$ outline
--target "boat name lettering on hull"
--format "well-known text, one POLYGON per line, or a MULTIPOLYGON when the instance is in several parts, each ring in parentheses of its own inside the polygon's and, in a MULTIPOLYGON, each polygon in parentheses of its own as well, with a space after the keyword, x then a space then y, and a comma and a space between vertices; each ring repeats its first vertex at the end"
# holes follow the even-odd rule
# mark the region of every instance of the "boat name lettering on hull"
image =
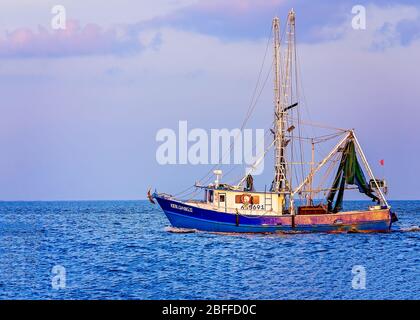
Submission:
POLYGON ((189 207, 182 206, 175 204, 172 203, 171 206, 171 208, 180 210, 185 211, 191 213, 193 212, 193 209, 191 208, 187 208, 189 207))

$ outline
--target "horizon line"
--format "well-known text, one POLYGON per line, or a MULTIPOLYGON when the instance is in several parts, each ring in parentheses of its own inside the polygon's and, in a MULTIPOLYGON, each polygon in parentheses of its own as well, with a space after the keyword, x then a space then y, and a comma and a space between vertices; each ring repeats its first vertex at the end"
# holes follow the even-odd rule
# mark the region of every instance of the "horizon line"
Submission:
MULTIPOLYGON (((123 202, 144 201, 150 201, 146 198, 142 198, 138 199, 70 199, 64 200, 66 199, 52 200, 53 199, 47 200, 0 200, 0 203, 5 202, 101 202, 99 201, 106 202, 118 201, 123 202)), ((387 199, 387 201, 420 201, 420 199, 387 199)), ((343 200, 346 201, 359 201, 372 202, 371 200, 365 199, 350 199, 348 200, 343 200)), ((313 199, 316 200, 323 200, 321 199, 313 199)))

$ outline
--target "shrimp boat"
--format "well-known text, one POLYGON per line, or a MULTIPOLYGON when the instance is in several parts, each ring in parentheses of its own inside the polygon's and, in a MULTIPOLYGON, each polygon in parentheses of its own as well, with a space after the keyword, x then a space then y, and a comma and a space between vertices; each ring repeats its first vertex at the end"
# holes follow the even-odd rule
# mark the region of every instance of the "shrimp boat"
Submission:
POLYGON ((280 22, 278 17, 273 18, 272 30, 267 47, 273 42, 273 60, 269 70, 274 76, 274 120, 269 129, 272 139, 254 165, 247 169, 239 180, 230 184, 221 181, 223 170, 212 168, 208 175, 216 174, 215 182, 204 184, 198 181, 192 188, 195 192, 204 192, 204 200, 183 200, 179 197, 163 193, 148 191, 148 198, 153 204, 157 202, 174 228, 193 229, 211 232, 244 233, 307 232, 386 232, 390 230, 392 223, 398 220, 385 198, 387 191, 386 181, 375 177, 362 149, 354 130, 334 129, 332 133, 308 137, 303 136, 301 128, 305 125, 316 127, 315 123, 303 122, 300 116, 300 98, 298 94, 296 40, 296 14, 292 9, 288 14, 283 35, 285 44, 284 50, 280 33, 280 22), (273 150, 274 177, 265 191, 256 191, 252 174, 271 149, 273 150), (344 211, 343 198, 348 189, 359 192, 371 199, 374 203, 358 210, 344 211), (323 156, 315 160, 315 152, 320 144, 329 142, 331 145, 323 156), (310 160, 305 162, 304 152, 310 150, 310 160), (328 188, 323 185, 327 180, 331 183, 328 188), (371 180, 366 181, 365 170, 371 180))

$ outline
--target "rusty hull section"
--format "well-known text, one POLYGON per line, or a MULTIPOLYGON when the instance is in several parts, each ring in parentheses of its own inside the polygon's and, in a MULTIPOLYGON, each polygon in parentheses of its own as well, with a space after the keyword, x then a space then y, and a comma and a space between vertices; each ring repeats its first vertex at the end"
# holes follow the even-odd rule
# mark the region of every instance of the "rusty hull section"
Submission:
POLYGON ((333 230, 328 231, 331 232, 376 232, 380 231, 385 232, 390 229, 391 223, 390 209, 383 209, 379 210, 355 211, 338 213, 336 214, 308 215, 299 215, 295 216, 295 228, 299 229, 303 228, 312 230, 329 226, 334 226, 333 230))

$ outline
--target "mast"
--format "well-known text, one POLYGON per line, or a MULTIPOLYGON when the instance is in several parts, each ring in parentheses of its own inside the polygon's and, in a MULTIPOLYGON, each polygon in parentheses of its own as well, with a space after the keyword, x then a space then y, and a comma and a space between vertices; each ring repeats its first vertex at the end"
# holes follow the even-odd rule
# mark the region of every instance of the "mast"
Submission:
POLYGON ((280 33, 279 18, 275 17, 273 20, 274 48, 274 69, 275 73, 274 78, 274 122, 275 126, 274 130, 275 150, 275 164, 274 168, 275 174, 272 189, 273 192, 279 192, 284 191, 286 184, 285 148, 284 137, 285 133, 284 124, 284 108, 282 104, 281 94, 280 73, 280 33))
MULTIPOLYGON (((284 100, 283 105, 284 106, 283 111, 282 118, 286 119, 287 127, 287 132, 289 135, 289 140, 285 144, 291 143, 290 149, 291 149, 290 160, 292 164, 294 160, 294 143, 293 132, 295 128, 293 124, 293 120, 287 119, 288 110, 294 107, 294 100, 297 96, 295 90, 297 90, 297 84, 295 89, 294 86, 294 80, 293 78, 296 65, 295 28, 295 13, 293 9, 289 13, 287 19, 287 48, 285 62, 285 67, 283 83, 284 100)), ((290 166, 289 179, 286 178, 287 188, 290 193, 292 190, 293 168, 290 166)), ((289 197, 289 210, 292 215, 295 215, 294 204, 294 197, 290 194, 289 197)), ((286 161, 284 167, 287 167, 286 161)))
POLYGON ((274 78, 274 122, 275 126, 274 130, 275 148, 275 165, 274 169, 275 173, 272 189, 273 192, 286 193, 291 192, 291 180, 288 179, 288 173, 291 178, 292 174, 288 172, 286 152, 286 147, 292 139, 286 140, 287 132, 289 136, 295 127, 290 122, 287 118, 288 110, 296 106, 292 101, 294 97, 292 81, 292 69, 294 66, 292 62, 294 58, 295 48, 294 36, 295 34, 295 13, 292 8, 288 15, 287 22, 287 30, 288 40, 286 53, 282 69, 280 49, 280 34, 279 17, 273 18, 274 50, 274 69, 275 73, 274 78))

